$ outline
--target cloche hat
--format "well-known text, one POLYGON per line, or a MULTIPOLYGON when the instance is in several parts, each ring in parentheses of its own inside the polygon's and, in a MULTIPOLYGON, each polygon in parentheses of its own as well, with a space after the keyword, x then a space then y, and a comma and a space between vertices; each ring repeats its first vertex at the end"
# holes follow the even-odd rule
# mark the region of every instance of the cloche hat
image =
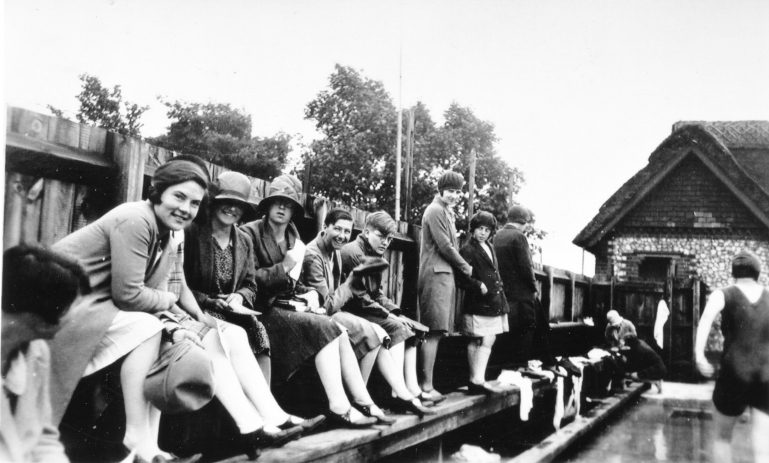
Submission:
POLYGON ((215 195, 212 201, 212 205, 221 200, 232 200, 244 203, 244 216, 241 221, 247 222, 253 219, 256 212, 256 208, 249 200, 251 193, 251 183, 247 176, 241 173, 233 171, 227 171, 219 175, 213 187, 215 195))
POLYGON ((294 211, 293 218, 304 217, 304 208, 301 203, 300 198, 300 194, 302 190, 302 185, 298 178, 289 174, 283 174, 272 181, 266 196, 259 204, 258 208, 258 212, 262 215, 266 214, 269 210, 269 208, 276 198, 285 198, 290 200, 294 206, 294 211))

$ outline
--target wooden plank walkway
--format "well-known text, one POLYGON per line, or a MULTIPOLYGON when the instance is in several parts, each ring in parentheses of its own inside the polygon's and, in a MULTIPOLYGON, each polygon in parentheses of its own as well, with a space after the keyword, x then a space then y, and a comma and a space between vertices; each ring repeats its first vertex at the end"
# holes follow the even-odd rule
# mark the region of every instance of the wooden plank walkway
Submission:
MULTIPOLYGON (((397 422, 391 426, 377 426, 373 428, 361 430, 335 429, 311 435, 290 443, 281 448, 265 449, 257 460, 262 463, 267 462, 352 462, 373 461, 434 438, 445 433, 518 405, 520 401, 520 390, 514 386, 504 386, 505 394, 492 396, 468 395, 461 390, 447 394, 447 400, 436 407, 440 414, 422 418, 409 414, 389 414, 397 418, 397 422)), ((542 379, 533 381, 534 398, 541 397, 556 387, 555 383, 542 379)), ((608 403, 615 404, 610 408, 614 410, 621 406, 634 394, 634 390, 620 394, 617 398, 605 399, 606 403, 596 408, 604 409, 608 403)), ((245 454, 221 461, 221 463, 230 463, 246 460, 245 454)), ((599 423, 602 419, 594 418, 595 413, 591 413, 587 421, 599 423)), ((566 434, 576 434, 572 430, 566 434)))

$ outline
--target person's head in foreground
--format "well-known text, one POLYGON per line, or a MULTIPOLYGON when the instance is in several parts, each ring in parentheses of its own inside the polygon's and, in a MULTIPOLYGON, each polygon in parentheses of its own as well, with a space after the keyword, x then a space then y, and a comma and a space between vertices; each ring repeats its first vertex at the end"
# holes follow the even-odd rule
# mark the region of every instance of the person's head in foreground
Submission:
POLYGON ((392 240, 397 229, 396 223, 389 214, 383 211, 380 211, 369 214, 366 218, 365 228, 362 233, 363 238, 368 244, 374 252, 380 256, 384 254, 392 240))
POLYGON ((470 224, 470 230, 472 237, 482 243, 489 239, 495 232, 497 223, 495 218, 490 212, 480 211, 472 217, 470 224))
POLYGON ((732 277, 736 279, 743 278, 749 278, 757 281, 761 271, 761 261, 757 254, 747 249, 743 249, 736 254, 732 260, 732 277))
POLYGON ((353 224, 353 220, 351 215, 347 210, 340 208, 334 208, 325 216, 324 223, 323 234, 322 239, 327 248, 331 248, 337 251, 341 249, 349 240, 352 232, 353 224))

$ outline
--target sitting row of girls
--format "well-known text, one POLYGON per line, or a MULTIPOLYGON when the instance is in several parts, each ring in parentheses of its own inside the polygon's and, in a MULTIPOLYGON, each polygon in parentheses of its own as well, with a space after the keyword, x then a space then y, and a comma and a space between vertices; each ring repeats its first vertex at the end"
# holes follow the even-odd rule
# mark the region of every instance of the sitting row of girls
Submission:
MULTIPOLYGON (((303 264, 310 265, 292 218, 304 216, 299 197, 301 186, 293 176, 277 177, 257 209, 264 217, 238 228, 239 221, 253 208, 247 201, 251 183, 244 175, 228 171, 212 185, 205 164, 196 157, 180 156, 158 167, 152 179, 148 200, 120 205, 90 225, 67 236, 52 247, 55 252, 73 258, 84 269, 92 290, 78 298, 61 321, 59 333, 51 343, 52 424, 58 425, 80 380, 122 359, 120 375, 126 418, 124 446, 145 461, 195 461, 200 455, 181 460, 158 447, 160 413, 143 394, 144 379, 158 357, 162 341, 177 342, 188 339, 205 349, 213 363, 216 396, 240 429, 239 450, 254 459, 262 446, 278 445, 308 432, 327 419, 338 425, 358 427, 392 423, 368 394, 365 378, 376 363, 405 409, 421 415, 432 413, 418 398, 419 390, 404 383, 404 377, 415 377, 415 372, 404 373, 402 356, 396 362, 382 346, 388 346, 399 327, 390 329, 339 309, 352 299, 366 293, 361 277, 353 271, 343 282, 331 266, 331 284, 323 286, 298 276, 303 264), (285 413, 270 392, 270 384, 280 385, 306 363, 315 365, 329 403, 328 414, 306 419, 285 413), (306 312, 290 311, 275 300, 293 297, 304 299, 310 310, 306 312), (262 312, 263 316, 232 316, 231 307, 243 306, 262 312), (208 206, 208 221, 193 225, 193 219, 208 206)), ((333 245, 327 225, 317 240, 333 245)), ((414 362, 405 362, 407 368, 414 369, 414 362)))

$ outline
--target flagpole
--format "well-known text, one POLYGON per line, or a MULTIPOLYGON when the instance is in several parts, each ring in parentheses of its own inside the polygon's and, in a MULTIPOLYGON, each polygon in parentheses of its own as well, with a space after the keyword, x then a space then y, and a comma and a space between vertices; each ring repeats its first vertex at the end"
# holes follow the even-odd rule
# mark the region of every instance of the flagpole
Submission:
POLYGON ((402 43, 401 41, 399 53, 399 91, 398 106, 397 129, 396 154, 395 188, 395 222, 400 221, 401 178, 401 159, 402 147, 401 149, 402 131, 402 43))

